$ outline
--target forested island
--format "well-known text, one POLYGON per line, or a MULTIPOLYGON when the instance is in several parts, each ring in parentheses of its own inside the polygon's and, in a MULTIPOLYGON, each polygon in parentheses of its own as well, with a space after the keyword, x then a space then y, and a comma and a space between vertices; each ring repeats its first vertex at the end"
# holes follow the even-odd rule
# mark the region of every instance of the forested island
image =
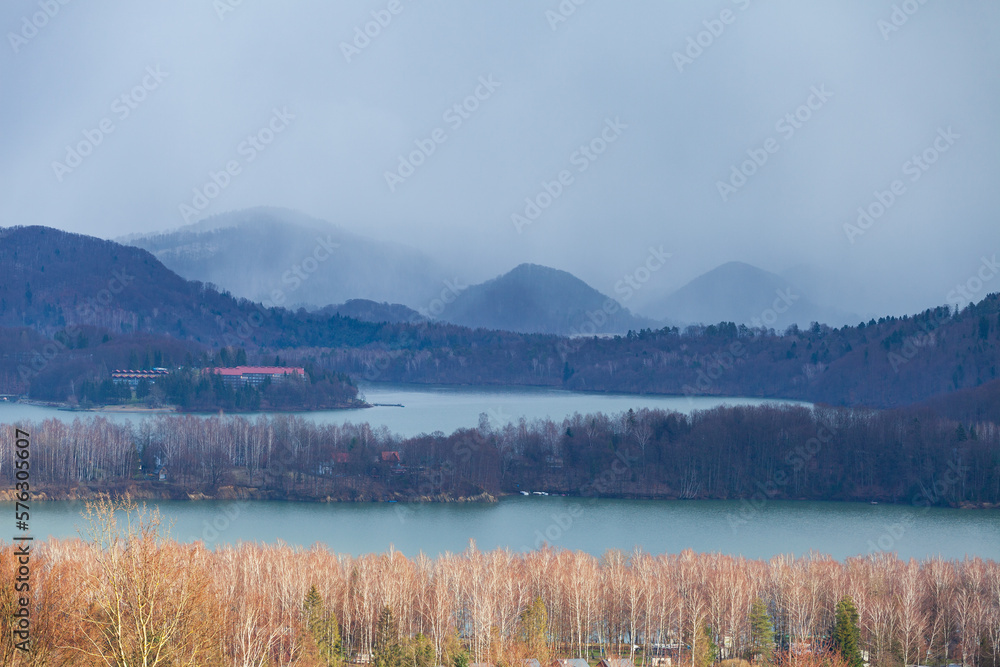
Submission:
MULTIPOLYGON (((497 424, 482 415, 477 428, 404 438, 367 424, 321 425, 298 416, 156 416, 135 424, 115 424, 103 418, 19 425, 32 433, 33 489, 55 499, 89 497, 102 492, 127 493, 146 498, 246 498, 327 501, 424 501, 489 500, 527 490, 586 497, 686 499, 745 499, 749 507, 762 500, 787 499, 895 502, 922 506, 989 507, 1000 505, 1000 430, 991 422, 958 422, 939 417, 929 409, 878 411, 842 408, 765 405, 716 408, 691 414, 646 409, 615 414, 575 414, 560 421, 542 420, 497 424)), ((0 480, 13 487, 13 468, 0 469, 0 480)), ((13 437, 0 444, 5 460, 10 460, 13 437)))

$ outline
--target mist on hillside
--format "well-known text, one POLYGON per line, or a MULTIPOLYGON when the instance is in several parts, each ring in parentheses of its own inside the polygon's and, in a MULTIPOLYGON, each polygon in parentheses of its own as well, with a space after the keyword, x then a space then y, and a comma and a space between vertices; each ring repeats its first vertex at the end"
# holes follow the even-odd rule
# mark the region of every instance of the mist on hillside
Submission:
MULTIPOLYGON (((0 61, 6 103, 0 109, 0 219, 3 225, 40 224, 107 238, 160 233, 259 207, 277 207, 334 225, 343 236, 339 253, 292 290, 284 275, 303 259, 295 236, 233 239, 221 233, 158 251, 169 267, 257 299, 284 289, 289 304, 322 305, 359 297, 427 308, 449 281, 480 285, 526 262, 567 271, 639 316, 684 321, 693 315, 665 312, 672 293, 728 262, 740 262, 780 277, 817 307, 816 317, 852 321, 984 298, 997 284, 983 279, 966 297, 961 291, 998 252, 996 171, 999 8, 983 0, 959 4, 850 1, 824 5, 790 2, 589 3, 512 1, 494 5, 408 3, 326 3, 308 0, 277 4, 184 1, 162 5, 56 3, 48 15, 38 2, 17 0, 0 8, 7 45, 0 61), (213 254, 221 239, 243 251, 244 264, 213 254), (644 272, 651 249, 671 255, 659 271, 644 272)), ((756 316, 724 309, 703 314, 734 319, 756 316)), ((771 306, 761 297, 752 304, 758 314, 771 306)))

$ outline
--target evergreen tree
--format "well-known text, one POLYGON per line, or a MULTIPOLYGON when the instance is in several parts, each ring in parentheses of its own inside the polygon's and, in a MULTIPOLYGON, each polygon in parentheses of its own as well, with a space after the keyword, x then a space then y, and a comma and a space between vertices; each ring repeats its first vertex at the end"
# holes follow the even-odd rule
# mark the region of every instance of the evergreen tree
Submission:
POLYGON ((718 649, 713 639, 710 629, 707 625, 702 625, 697 633, 692 644, 692 667, 710 667, 716 660, 718 649))
POLYGON ((860 634, 858 626, 859 614, 850 596, 846 596, 838 602, 836 609, 835 620, 832 636, 833 647, 842 657, 849 667, 863 667, 864 663, 861 655, 860 644, 860 634))
POLYGON ((333 613, 325 608, 322 599, 314 584, 310 589, 305 599, 304 606, 305 625, 309 634, 315 643, 319 659, 328 667, 338 667, 341 662, 341 641, 337 618, 333 613))
POLYGON ((750 617, 751 641, 747 657, 751 661, 762 664, 770 664, 774 651, 774 636, 773 625, 766 606, 762 599, 758 598, 753 601, 751 608, 750 617))
POLYGON ((391 609, 387 605, 380 613, 376 628, 373 652, 373 667, 402 667, 402 653, 397 626, 391 609))
POLYGON ((432 667, 436 664, 435 659, 435 650, 433 642, 428 637, 419 632, 411 641, 407 643, 405 664, 409 667, 432 667))
POLYGON ((539 660, 542 665, 548 664, 548 625, 547 610, 543 601, 540 596, 536 596, 532 603, 523 611, 520 617, 521 629, 521 638, 529 652, 530 656, 539 660))
POLYGON ((468 667, 470 661, 470 657, 468 651, 463 646, 456 632, 452 632, 443 639, 442 648, 441 665, 449 667, 468 667))

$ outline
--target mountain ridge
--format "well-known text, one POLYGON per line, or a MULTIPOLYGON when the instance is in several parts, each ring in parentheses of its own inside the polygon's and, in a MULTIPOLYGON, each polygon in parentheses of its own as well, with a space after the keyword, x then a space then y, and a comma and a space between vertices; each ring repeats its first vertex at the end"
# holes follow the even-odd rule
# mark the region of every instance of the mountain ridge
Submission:
POLYGON ((522 263, 500 276, 476 285, 469 286, 456 295, 453 302, 445 306, 439 318, 450 323, 475 328, 499 329, 521 333, 555 334, 559 335, 624 334, 629 330, 658 325, 654 321, 634 315, 617 301, 597 291, 569 272, 537 264, 522 263))
POLYGON ((729 321, 754 327, 773 328, 781 332, 792 324, 804 327, 814 322, 835 326, 858 321, 849 315, 816 303, 809 295, 792 282, 779 275, 741 261, 729 261, 701 274, 667 296, 645 306, 644 312, 660 319, 670 319, 689 324, 708 324, 729 321))

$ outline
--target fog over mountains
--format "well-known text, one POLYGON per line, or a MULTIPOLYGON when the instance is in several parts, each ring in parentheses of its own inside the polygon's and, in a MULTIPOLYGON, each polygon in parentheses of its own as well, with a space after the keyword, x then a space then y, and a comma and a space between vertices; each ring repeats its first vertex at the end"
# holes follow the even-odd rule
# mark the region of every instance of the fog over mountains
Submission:
POLYGON ((452 4, 445 14, 413 2, 360 53, 344 53, 378 7, 312 0, 283 3, 217 2, 62 4, 51 20, 33 0, 0 4, 7 51, 0 72, 8 96, 0 145, 0 225, 45 225, 109 239, 164 230, 258 206, 283 206, 332 223, 360 237, 401 242, 445 265, 440 273, 405 251, 373 261, 343 238, 339 279, 322 288, 281 280, 303 255, 276 256, 274 273, 249 274, 258 257, 232 267, 183 267, 181 258, 166 261, 185 274, 222 283, 225 271, 247 269, 238 288, 261 299, 276 284, 292 303, 340 303, 357 297, 427 308, 445 279, 481 284, 525 262, 567 271, 605 295, 643 260, 648 247, 663 245, 673 258, 624 306, 654 319, 667 314, 659 302, 700 275, 736 260, 785 277, 813 303, 877 318, 932 307, 1000 250, 998 168, 1000 3, 910 3, 903 22, 899 0, 848 0, 832 3, 713 1, 604 3, 509 2, 452 4), (565 22, 548 19, 560 6, 576 8, 565 22), (527 227, 513 222, 533 206, 539 212, 527 227), (718 28, 723 9, 731 11, 733 22, 718 28), (386 175, 410 174, 390 188, 386 175))
POLYGON ((285 307, 305 306, 318 307, 358 299, 400 303, 413 307, 424 306, 447 277, 443 268, 424 254, 404 245, 379 241, 347 231, 339 226, 287 209, 260 207, 216 215, 202 222, 154 235, 134 235, 120 240, 148 250, 169 268, 187 279, 213 283, 237 296, 285 307))
POLYGON ((369 321, 405 321, 423 317, 462 325, 528 333, 581 334, 609 334, 668 325, 709 324, 727 321, 782 330, 793 324, 804 326, 816 321, 834 325, 856 322, 858 317, 816 303, 798 287, 782 277, 741 262, 730 262, 698 277, 667 296, 647 303, 636 313, 567 272, 526 262, 493 280, 471 285, 441 262, 403 244, 380 241, 343 230, 340 226, 287 209, 261 207, 216 215, 202 222, 153 235, 132 235, 121 240, 149 251, 170 269, 188 279, 214 284, 234 295, 271 305, 317 309, 369 321))
POLYGON ((675 318, 685 322, 710 324, 725 321, 732 321, 754 327, 764 327, 782 330, 793 324, 804 326, 812 322, 819 322, 833 326, 858 323, 859 317, 818 303, 795 283, 778 275, 741 262, 729 262, 696 278, 665 298, 646 307, 645 311, 661 318, 675 318))
POLYGON ((804 327, 815 321, 836 326, 857 322, 859 317, 819 303, 792 281, 745 263, 730 262, 699 276, 669 295, 634 304, 631 296, 647 287, 632 280, 638 291, 621 282, 605 294, 564 270, 525 262, 493 279, 473 284, 458 268, 448 267, 446 258, 433 257, 402 244, 381 241, 346 231, 343 227, 287 209, 262 207, 216 215, 203 222, 153 235, 134 235, 121 240, 149 251, 166 266, 185 278, 211 283, 236 295, 275 306, 318 308, 369 321, 402 321, 416 316, 463 325, 528 333, 581 334, 622 334, 635 329, 726 322, 783 330, 793 323, 804 327))

